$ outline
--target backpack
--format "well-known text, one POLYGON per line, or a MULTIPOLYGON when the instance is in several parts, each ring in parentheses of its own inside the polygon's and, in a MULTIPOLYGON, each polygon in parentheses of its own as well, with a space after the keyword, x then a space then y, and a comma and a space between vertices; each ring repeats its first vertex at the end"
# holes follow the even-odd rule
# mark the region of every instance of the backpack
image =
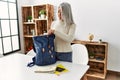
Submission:
POLYGON ((53 64, 56 63, 56 53, 54 49, 54 40, 55 36, 53 33, 52 35, 48 35, 36 36, 33 37, 33 44, 34 48, 33 49, 36 54, 37 55, 33 57, 32 60, 34 62, 28 63, 29 68, 30 67, 34 65, 42 66, 47 65, 53 64))

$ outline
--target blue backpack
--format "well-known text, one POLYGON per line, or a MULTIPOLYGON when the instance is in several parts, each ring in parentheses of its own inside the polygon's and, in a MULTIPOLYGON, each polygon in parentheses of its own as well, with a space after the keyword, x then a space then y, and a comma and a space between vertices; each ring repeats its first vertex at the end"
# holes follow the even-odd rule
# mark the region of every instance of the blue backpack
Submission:
POLYGON ((46 35, 38 36, 33 37, 33 41, 34 47, 33 49, 36 54, 37 55, 32 58, 33 62, 29 63, 28 64, 29 68, 30 67, 34 65, 42 66, 47 65, 54 64, 56 61, 56 54, 54 48, 54 41, 55 35, 54 34, 50 35, 46 35))

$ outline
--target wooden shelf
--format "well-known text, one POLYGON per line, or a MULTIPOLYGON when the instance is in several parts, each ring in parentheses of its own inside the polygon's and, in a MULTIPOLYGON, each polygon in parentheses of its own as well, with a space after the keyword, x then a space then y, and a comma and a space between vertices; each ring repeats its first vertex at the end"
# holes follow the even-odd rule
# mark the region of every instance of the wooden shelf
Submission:
POLYGON ((102 63, 105 63, 105 60, 99 60, 93 59, 89 59, 89 61, 102 63))
POLYGON ((28 37, 32 38, 34 36, 32 35, 24 35, 24 37, 27 37, 30 38, 28 37))
POLYGON ((88 71, 87 74, 87 76, 99 78, 105 79, 106 73, 101 73, 92 71, 88 71))
POLYGON ((85 46, 85 44, 94 45, 107 45, 109 43, 105 42, 99 43, 99 41, 91 41, 93 42, 88 41, 76 40, 75 39, 72 43, 84 44, 85 46))
POLYGON ((22 6, 22 16, 23 30, 24 44, 24 53, 26 53, 30 50, 32 49, 33 45, 32 37, 35 36, 41 35, 45 32, 47 32, 50 28, 51 24, 54 19, 54 6, 50 4, 44 4, 42 5, 36 5, 22 6), (39 16, 39 12, 40 10, 44 10, 46 11, 45 16, 47 16, 43 19, 39 18, 40 14, 39 16), (32 21, 34 22, 28 22, 28 16, 32 16, 32 21))
POLYGON ((74 44, 81 44, 85 45, 88 51, 89 58, 92 55, 95 57, 92 59, 90 58, 89 59, 88 65, 90 65, 90 67, 87 73, 87 76, 99 78, 105 79, 106 74, 107 70, 107 61, 108 47, 108 43, 106 42, 99 43, 98 41, 93 41, 91 42, 89 41, 75 40, 71 43, 74 44))
POLYGON ((48 20, 45 18, 46 19, 41 19, 37 18, 33 20, 48 20))
POLYGON ((35 22, 25 22, 22 24, 35 24, 35 22))

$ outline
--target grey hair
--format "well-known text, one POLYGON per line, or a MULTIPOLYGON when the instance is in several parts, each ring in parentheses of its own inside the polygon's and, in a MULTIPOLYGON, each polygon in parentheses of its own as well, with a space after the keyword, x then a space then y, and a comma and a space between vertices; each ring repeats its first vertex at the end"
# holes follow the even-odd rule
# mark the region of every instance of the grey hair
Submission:
POLYGON ((69 25, 74 24, 74 22, 72 14, 71 5, 69 3, 65 2, 61 3, 59 6, 62 10, 62 17, 64 21, 66 26, 69 25))

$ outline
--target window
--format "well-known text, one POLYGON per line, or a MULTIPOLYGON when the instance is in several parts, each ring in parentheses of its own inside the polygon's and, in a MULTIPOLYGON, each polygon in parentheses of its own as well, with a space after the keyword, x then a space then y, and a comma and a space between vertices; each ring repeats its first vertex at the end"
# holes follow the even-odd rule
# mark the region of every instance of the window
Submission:
POLYGON ((0 0, 0 54, 4 54, 3 55, 14 52, 20 50, 20 44, 19 29, 18 19, 17 10, 17 1, 15 0, 0 0))

